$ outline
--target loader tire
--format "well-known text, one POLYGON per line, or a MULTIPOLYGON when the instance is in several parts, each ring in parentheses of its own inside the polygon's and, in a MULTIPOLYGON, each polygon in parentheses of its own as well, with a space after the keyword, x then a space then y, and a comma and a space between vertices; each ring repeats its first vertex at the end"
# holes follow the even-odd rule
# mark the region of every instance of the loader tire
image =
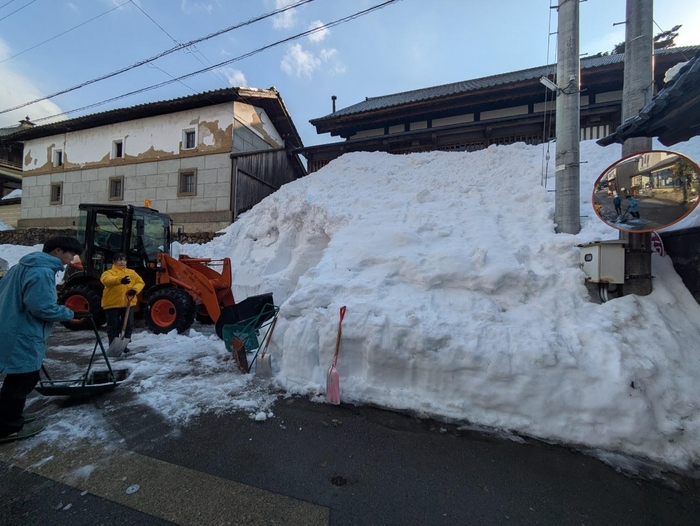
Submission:
POLYGON ((191 296, 184 290, 172 287, 160 289, 149 296, 147 306, 146 323, 150 331, 158 334, 167 333, 175 329, 178 333, 182 333, 190 328, 195 319, 196 307, 195 303, 191 296))
MULTIPOLYGON (((103 326, 107 319, 101 306, 102 289, 99 285, 79 284, 78 285, 66 287, 59 298, 59 303, 67 307, 75 312, 90 312, 97 327, 103 326)), ((70 320, 60 322, 67 328, 71 330, 92 330, 92 322, 88 318, 75 321, 70 320)))

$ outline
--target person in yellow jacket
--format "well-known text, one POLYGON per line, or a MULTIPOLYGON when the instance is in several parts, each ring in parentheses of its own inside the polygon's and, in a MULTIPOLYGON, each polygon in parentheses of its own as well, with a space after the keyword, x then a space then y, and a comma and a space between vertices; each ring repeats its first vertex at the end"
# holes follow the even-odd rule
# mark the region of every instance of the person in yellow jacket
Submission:
MULTIPOLYGON (((129 303, 133 306, 137 304, 137 295, 145 286, 143 279, 133 270, 127 268, 127 256, 122 253, 116 253, 113 258, 113 267, 102 274, 100 279, 104 287, 101 304, 106 316, 108 340, 110 344, 118 337, 124 322, 124 316, 126 312, 126 308, 129 303)), ((133 309, 129 309, 128 319, 123 338, 131 338, 134 321, 134 314, 133 309)))

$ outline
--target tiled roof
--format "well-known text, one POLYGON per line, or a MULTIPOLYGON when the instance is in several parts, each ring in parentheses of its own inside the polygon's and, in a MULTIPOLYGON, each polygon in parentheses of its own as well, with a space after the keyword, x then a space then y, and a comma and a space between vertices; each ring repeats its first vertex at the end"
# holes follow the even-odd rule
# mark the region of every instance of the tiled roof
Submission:
MULTIPOLYGON (((364 101, 336 111, 323 117, 311 120, 312 124, 345 116, 389 108, 406 104, 435 99, 501 85, 527 80, 538 79, 542 76, 556 73, 556 64, 522 70, 474 79, 387 95, 376 97, 369 97, 364 101)), ((624 54, 588 57, 581 58, 580 65, 581 69, 589 69, 624 62, 624 54)), ((685 54, 690 58, 696 51, 700 50, 700 46, 688 46, 664 49, 655 51, 657 55, 668 54, 685 54)))
POLYGON ((262 107, 268 114, 278 131, 293 148, 301 147, 303 144, 289 113, 278 91, 273 87, 269 89, 262 89, 242 87, 231 87, 168 100, 151 102, 124 108, 120 108, 28 128, 17 127, 9 134, 12 140, 22 141, 72 131, 91 128, 117 122, 121 122, 195 108, 230 102, 243 102, 262 107))
POLYGON ((26 128, 25 127, 24 125, 19 124, 17 125, 10 126, 8 127, 0 128, 0 137, 10 135, 19 131, 26 128))
POLYGON ((678 71, 675 77, 640 110, 639 114, 629 119, 620 125, 613 134, 599 140, 598 144, 604 146, 617 142, 622 143, 630 137, 658 137, 659 141, 666 146, 670 146, 700 134, 700 129, 697 124, 700 120, 700 50, 695 56, 678 71))

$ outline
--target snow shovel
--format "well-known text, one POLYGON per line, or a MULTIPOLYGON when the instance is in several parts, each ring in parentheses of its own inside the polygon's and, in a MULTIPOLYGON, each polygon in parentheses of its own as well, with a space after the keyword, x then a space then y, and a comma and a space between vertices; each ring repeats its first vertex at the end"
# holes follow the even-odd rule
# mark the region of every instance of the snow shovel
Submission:
POLYGON ((340 395, 339 374, 336 368, 342 331, 342 323, 346 310, 346 306, 340 307, 340 316, 333 362, 327 373, 327 386, 326 399, 328 403, 335 405, 340 405, 340 395))
POLYGON ((269 378, 272 376, 271 365, 271 355, 267 353, 267 349, 269 345, 276 322, 277 318, 275 318, 270 329, 262 354, 260 358, 257 362, 256 371, 256 375, 262 377, 269 378))
POLYGON ((122 328, 120 335, 111 342, 106 352, 107 356, 112 357, 120 357, 130 342, 130 338, 124 338, 125 332, 128 322, 131 305, 131 298, 127 295, 127 305, 124 317, 122 328))

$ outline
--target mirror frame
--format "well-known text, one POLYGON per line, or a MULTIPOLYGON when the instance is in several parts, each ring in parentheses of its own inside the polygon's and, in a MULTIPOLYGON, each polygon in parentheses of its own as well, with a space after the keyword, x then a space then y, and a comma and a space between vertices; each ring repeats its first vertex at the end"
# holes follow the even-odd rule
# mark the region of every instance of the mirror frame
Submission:
POLYGON ((596 178, 591 195, 591 204, 596 215, 602 222, 614 229, 626 232, 635 233, 649 233, 667 228, 677 223, 685 218, 694 211, 700 202, 700 188, 693 205, 679 217, 670 222, 654 228, 644 229, 636 229, 624 228, 621 223, 613 223, 603 218, 600 212, 596 207, 596 192, 599 191, 599 186, 603 180, 612 169, 624 163, 633 158, 644 154, 655 153, 661 153, 669 155, 675 155, 687 161, 695 171, 700 179, 700 168, 694 160, 681 153, 669 150, 646 150, 628 155, 616 161, 603 170, 601 174, 596 178))

